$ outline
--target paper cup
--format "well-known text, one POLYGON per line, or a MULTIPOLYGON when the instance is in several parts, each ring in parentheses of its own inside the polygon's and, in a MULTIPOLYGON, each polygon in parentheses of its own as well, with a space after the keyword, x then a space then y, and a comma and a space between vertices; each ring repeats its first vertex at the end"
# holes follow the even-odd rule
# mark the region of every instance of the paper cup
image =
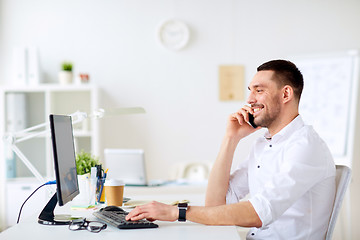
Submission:
POLYGON ((122 180, 114 179, 108 179, 110 180, 106 180, 104 185, 105 189, 105 193, 106 201, 108 206, 122 206, 123 202, 124 185, 125 185, 123 181, 122 180))

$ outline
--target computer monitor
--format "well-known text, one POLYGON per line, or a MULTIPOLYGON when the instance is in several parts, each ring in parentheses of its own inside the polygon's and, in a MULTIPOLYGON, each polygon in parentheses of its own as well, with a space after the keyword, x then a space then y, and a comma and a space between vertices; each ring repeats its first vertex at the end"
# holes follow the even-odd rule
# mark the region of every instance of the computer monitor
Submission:
POLYGON ((56 115, 50 114, 50 124, 53 154, 55 174, 56 178, 57 191, 49 201, 38 217, 38 221, 40 224, 51 225, 65 225, 70 223, 71 219, 70 217, 55 218, 54 211, 57 203, 62 206, 73 199, 73 198, 79 194, 79 189, 77 177, 76 164, 75 152, 73 135, 72 122, 71 116, 61 115, 56 115))

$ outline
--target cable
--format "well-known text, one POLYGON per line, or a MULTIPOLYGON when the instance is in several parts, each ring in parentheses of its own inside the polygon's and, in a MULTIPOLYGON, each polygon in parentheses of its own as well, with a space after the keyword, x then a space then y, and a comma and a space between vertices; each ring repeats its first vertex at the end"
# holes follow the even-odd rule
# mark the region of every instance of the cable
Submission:
POLYGON ((20 218, 23 207, 27 201, 27 200, 31 198, 34 193, 42 187, 46 185, 56 184, 56 180, 52 181, 49 181, 43 184, 33 191, 27 199, 25 200, 20 209, 17 221, 17 225, 19 222, 20 218))

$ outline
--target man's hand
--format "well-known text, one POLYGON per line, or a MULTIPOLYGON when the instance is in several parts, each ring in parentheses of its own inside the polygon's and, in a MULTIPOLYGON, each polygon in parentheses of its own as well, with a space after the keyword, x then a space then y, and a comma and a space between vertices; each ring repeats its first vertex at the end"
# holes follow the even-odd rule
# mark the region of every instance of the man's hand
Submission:
POLYGON ((248 123, 249 119, 248 115, 249 113, 253 114, 254 113, 253 109, 249 106, 244 106, 243 108, 229 116, 225 135, 223 139, 219 153, 211 171, 209 176, 206 197, 205 206, 217 206, 226 204, 226 194, 228 189, 230 176, 230 172, 235 150, 240 140, 250 134, 262 128, 260 127, 255 129, 248 123))
POLYGON ((234 137, 239 140, 245 137, 259 129, 260 129, 260 127, 256 128, 256 129, 249 125, 249 113, 252 114, 254 113, 253 110, 250 106, 245 105, 244 107, 229 116, 228 122, 226 130, 226 135, 231 138, 234 137))
POLYGON ((160 220, 163 221, 176 221, 178 218, 178 210, 177 206, 173 206, 161 203, 155 201, 151 201, 153 202, 140 206, 138 206, 133 210, 126 216, 126 220, 136 221, 137 220, 144 219, 144 218, 150 221, 160 220))
MULTIPOLYGON (((246 227, 261 227, 262 223, 251 203, 248 201, 243 201, 233 204, 223 205, 212 207, 192 206, 187 209, 186 218, 189 221, 210 225, 236 225, 246 227)), ((137 207, 126 216, 126 220, 130 220, 134 221, 146 218, 148 220, 152 221, 156 220, 167 221, 176 221, 178 218, 178 207, 156 202, 155 201, 148 204, 137 207)))

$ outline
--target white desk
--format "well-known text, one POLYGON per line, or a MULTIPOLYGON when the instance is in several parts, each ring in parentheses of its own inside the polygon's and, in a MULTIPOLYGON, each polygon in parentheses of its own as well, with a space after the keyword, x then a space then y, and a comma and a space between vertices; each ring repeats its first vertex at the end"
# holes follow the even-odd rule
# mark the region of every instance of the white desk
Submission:
MULTIPOLYGON (((156 221, 160 228, 150 229, 121 230, 109 225, 107 228, 99 233, 91 233, 86 230, 76 231, 70 231, 67 226, 45 226, 37 223, 37 215, 23 220, 18 224, 4 231, 0 235, 0 240, 25 239, 36 237, 40 239, 62 240, 67 239, 85 239, 89 240, 96 239, 152 239, 166 240, 171 239, 178 240, 191 239, 198 240, 202 239, 211 240, 225 239, 230 240, 234 239, 238 240, 240 239, 235 226, 209 226, 188 222, 183 223, 177 222, 166 222, 156 221)), ((204 192, 201 187, 189 188, 181 186, 178 188, 173 186, 171 187, 141 188, 129 188, 125 191, 125 195, 133 198, 159 200, 179 200, 186 199, 190 200, 193 205, 202 201, 204 192), (171 190, 176 188, 178 190, 171 190)), ((92 216, 92 211, 86 210, 72 210, 70 214, 86 217, 94 221, 96 218, 92 216)), ((60 213, 64 212, 69 213, 69 207, 65 206, 63 207, 57 207, 55 212, 60 213)))

